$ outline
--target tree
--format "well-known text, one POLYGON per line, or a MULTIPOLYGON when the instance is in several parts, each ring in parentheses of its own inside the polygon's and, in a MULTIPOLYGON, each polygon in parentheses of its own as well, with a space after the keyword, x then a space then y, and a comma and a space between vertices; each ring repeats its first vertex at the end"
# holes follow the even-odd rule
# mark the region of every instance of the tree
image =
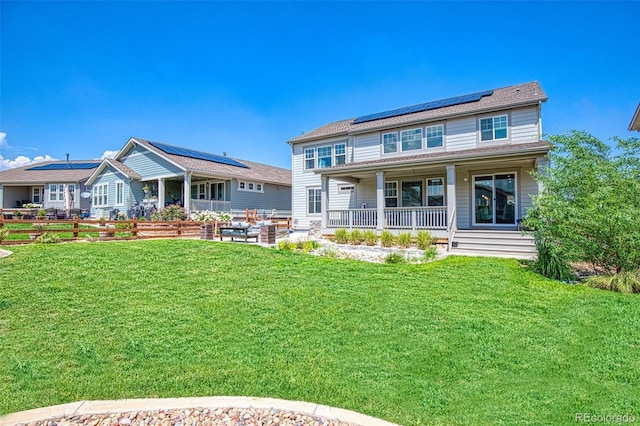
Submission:
POLYGON ((640 272, 640 138, 614 139, 618 145, 615 151, 590 134, 582 131, 573 131, 563 135, 551 136, 549 139, 553 146, 549 158, 549 165, 533 173, 534 177, 544 185, 544 191, 533 199, 533 207, 524 219, 525 225, 533 229, 541 256, 538 262, 540 269, 549 269, 549 262, 588 262, 607 274, 633 273, 637 276, 640 272))

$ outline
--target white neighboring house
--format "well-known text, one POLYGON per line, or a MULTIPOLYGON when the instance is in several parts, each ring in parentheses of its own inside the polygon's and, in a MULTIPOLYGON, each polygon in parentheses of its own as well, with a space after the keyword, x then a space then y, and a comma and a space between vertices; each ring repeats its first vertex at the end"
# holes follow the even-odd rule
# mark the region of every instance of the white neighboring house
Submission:
POLYGON ((296 229, 318 231, 330 235, 338 228, 350 228, 417 232, 422 229, 430 230, 435 236, 451 240, 456 230, 516 231, 520 220, 531 205, 531 196, 539 192, 538 185, 528 172, 546 164, 549 144, 542 140, 541 106, 548 98, 537 82, 530 82, 330 123, 288 141, 292 149, 293 197, 293 224, 296 229))

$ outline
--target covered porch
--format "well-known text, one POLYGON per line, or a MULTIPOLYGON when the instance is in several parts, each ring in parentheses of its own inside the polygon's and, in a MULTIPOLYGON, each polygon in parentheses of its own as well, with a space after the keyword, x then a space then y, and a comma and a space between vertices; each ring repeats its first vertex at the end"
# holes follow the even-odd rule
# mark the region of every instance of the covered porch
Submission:
POLYGON ((545 157, 528 155, 509 158, 477 159, 444 163, 427 162, 405 164, 397 163, 339 167, 317 172, 321 175, 321 185, 319 192, 321 228, 324 234, 333 234, 337 228, 357 229, 371 229, 380 232, 384 229, 394 232, 416 232, 427 229, 436 237, 451 240, 456 230, 488 230, 500 232, 517 231, 521 219, 531 205, 531 196, 541 190, 529 172, 547 163, 545 157))

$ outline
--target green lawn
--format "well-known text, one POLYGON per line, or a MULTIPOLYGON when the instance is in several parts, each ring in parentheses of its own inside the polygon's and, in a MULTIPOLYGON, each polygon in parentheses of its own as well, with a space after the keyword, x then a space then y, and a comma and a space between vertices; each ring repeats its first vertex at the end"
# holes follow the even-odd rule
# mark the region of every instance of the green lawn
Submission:
POLYGON ((225 244, 194 240, 158 240, 123 242, 12 246, 13 255, 0 261, 0 413, 87 399, 237 395, 265 396, 308 401, 354 410, 402 424, 543 424, 574 423, 575 413, 640 415, 640 297, 552 282, 528 271, 513 260, 455 257, 423 265, 392 265, 314 257, 242 244, 225 244))
MULTIPOLYGON (((73 238, 73 224, 63 222, 59 223, 51 222, 44 225, 43 226, 41 231, 36 231, 31 223, 5 223, 3 227, 10 230, 27 230, 35 232, 42 232, 50 230, 54 230, 69 229, 69 232, 54 232, 58 237, 64 239, 69 239, 73 238)), ((98 238, 99 234, 97 228, 84 224, 79 224, 79 238, 98 238)), ((29 233, 10 233, 7 238, 7 240, 29 240, 29 233)))

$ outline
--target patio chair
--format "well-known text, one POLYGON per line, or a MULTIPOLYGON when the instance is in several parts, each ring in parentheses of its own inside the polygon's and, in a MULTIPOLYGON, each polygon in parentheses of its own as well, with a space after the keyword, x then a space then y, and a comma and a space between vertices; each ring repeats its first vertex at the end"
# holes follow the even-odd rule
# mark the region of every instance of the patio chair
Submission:
POLYGON ((64 220, 67 219, 67 213, 65 210, 57 209, 56 212, 56 219, 60 220, 64 220))
POLYGON ((77 208, 74 208, 70 210, 69 214, 72 218, 76 216, 79 217, 81 217, 81 213, 82 213, 81 209, 77 208))
POLYGON ((45 210, 47 219, 56 219, 57 217, 55 208, 48 208, 45 210))

